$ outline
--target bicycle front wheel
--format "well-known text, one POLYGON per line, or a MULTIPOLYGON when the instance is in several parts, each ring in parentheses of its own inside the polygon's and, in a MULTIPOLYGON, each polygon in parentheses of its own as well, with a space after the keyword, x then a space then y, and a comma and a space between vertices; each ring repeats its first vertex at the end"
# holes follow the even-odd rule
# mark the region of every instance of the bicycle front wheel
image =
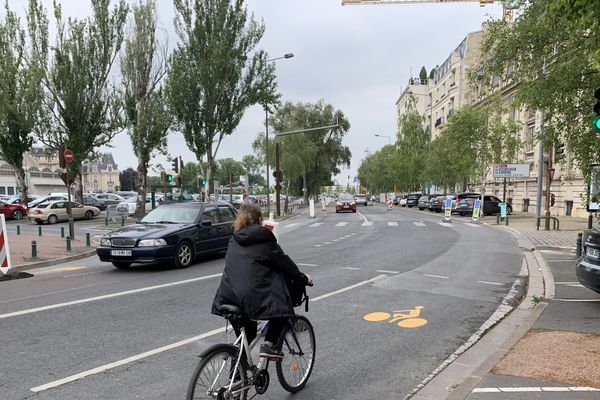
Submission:
POLYGON ((201 359, 196 368, 189 383, 186 400, 216 399, 228 398, 226 399, 245 400, 247 397, 247 372, 245 367, 242 362, 235 370, 235 366, 237 359, 238 351, 230 346, 225 345, 215 348, 215 349, 201 359), (235 380, 229 393, 229 386, 231 382, 231 377, 235 375, 235 380))
POLYGON ((298 316, 291 320, 292 325, 288 325, 283 331, 278 342, 278 347, 284 354, 284 358, 276 362, 276 370, 279 382, 286 391, 294 393, 303 388, 311 375, 314 364, 316 349, 316 341, 313 327, 309 320, 303 316, 298 316))

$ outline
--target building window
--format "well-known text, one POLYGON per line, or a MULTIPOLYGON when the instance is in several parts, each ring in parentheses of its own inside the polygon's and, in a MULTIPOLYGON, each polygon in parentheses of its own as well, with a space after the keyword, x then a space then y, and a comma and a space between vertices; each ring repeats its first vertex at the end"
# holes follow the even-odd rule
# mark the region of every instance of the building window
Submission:
POLYGON ((92 172, 97 173, 99 172, 98 166, 97 164, 93 164, 92 167, 92 172))
POLYGON ((5 195, 6 193, 6 188, 4 186, 0 186, 0 193, 1 195, 5 195))
POLYGON ((10 195, 14 195, 15 193, 14 187, 8 187, 7 190, 7 194, 10 195))
POLYGON ((528 152, 533 152, 534 148, 535 129, 535 125, 530 123, 527 127, 527 134, 528 148, 527 146, 528 152))

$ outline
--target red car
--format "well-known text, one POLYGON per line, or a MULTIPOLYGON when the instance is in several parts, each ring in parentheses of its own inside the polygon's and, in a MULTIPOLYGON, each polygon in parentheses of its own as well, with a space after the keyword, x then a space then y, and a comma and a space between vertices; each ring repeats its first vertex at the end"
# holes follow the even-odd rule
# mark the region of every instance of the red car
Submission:
POLYGON ((344 195, 340 195, 336 201, 336 213, 343 211, 349 211, 356 212, 356 202, 353 196, 348 194, 342 194, 344 195))
POLYGON ((20 204, 11 204, 1 201, 0 202, 0 213, 5 215, 6 218, 11 218, 15 220, 19 220, 23 218, 23 217, 27 215, 27 209, 24 205, 20 204))

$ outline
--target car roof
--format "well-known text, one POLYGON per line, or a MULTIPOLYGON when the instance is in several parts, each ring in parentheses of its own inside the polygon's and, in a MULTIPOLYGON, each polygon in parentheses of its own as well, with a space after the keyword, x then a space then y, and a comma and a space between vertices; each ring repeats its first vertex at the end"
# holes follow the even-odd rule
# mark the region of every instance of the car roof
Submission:
POLYGON ((206 202, 185 202, 181 203, 177 202, 172 202, 164 204, 163 204, 159 207, 190 207, 190 208, 203 206, 210 205, 226 205, 230 206, 230 202, 220 201, 211 201, 213 200, 206 202))

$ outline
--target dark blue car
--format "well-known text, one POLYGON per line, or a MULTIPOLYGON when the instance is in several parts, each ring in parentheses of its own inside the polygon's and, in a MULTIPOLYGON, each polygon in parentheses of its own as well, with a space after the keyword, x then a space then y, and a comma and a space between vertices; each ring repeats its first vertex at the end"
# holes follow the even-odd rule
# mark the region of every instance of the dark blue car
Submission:
POLYGON ((230 204, 222 202, 210 202, 208 203, 177 203, 161 205, 148 213, 139 223, 116 230, 107 234, 102 237, 96 251, 101 261, 110 262, 116 267, 122 269, 129 268, 132 263, 150 263, 163 262, 172 263, 177 268, 188 268, 199 254, 226 251, 229 240, 233 233, 233 225, 237 212, 230 204))

